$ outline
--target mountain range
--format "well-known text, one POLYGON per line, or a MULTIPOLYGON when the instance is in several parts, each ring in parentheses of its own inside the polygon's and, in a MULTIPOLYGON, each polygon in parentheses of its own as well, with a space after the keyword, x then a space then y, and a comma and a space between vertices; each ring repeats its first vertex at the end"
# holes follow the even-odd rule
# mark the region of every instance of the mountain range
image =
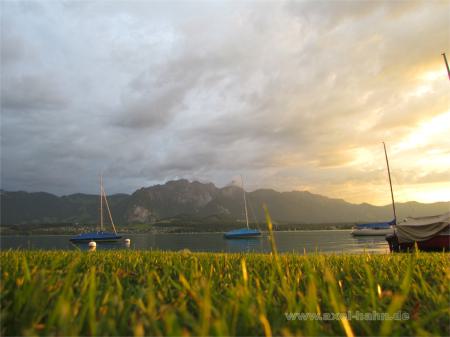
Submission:
MULTIPOLYGON (((115 222, 121 224, 152 223, 176 217, 184 219, 206 219, 214 217, 236 221, 244 219, 243 196, 243 189, 233 185, 220 188, 211 183, 203 183, 182 179, 139 189, 131 194, 118 194, 107 196, 115 222)), ((334 199, 304 191, 280 192, 270 189, 259 189, 252 192, 246 192, 250 221, 264 222, 265 217, 262 205, 266 205, 274 221, 280 223, 334 223, 380 221, 392 219, 392 205, 376 206, 365 203, 361 204, 353 204, 340 199, 334 199)), ((30 193, 21 191, 17 192, 0 191, 1 225, 53 223, 97 223, 99 219, 99 195, 75 194, 64 196, 58 196, 43 192, 30 193)), ((408 216, 422 216, 443 213, 450 210, 450 202, 441 202, 426 204, 416 202, 396 203, 398 219, 408 216)))

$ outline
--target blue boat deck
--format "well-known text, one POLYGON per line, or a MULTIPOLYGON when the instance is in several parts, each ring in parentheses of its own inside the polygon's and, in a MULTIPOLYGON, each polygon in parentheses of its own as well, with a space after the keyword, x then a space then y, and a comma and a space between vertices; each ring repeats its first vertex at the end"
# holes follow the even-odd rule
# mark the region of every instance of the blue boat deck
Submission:
POLYGON ((114 233, 104 232, 90 232, 88 233, 83 233, 78 235, 71 238, 70 239, 71 242, 87 242, 91 241, 100 242, 108 242, 117 241, 119 240, 123 237, 114 233))
POLYGON ((255 229, 251 229, 243 228, 244 229, 239 229, 230 231, 224 234, 224 237, 227 239, 251 238, 259 237, 261 236, 261 232, 259 230, 255 229))
POLYGON ((356 225, 356 228, 359 229, 368 229, 366 228, 375 229, 388 229, 392 226, 396 225, 396 219, 394 219, 389 222, 385 222, 371 223, 360 224, 356 225))

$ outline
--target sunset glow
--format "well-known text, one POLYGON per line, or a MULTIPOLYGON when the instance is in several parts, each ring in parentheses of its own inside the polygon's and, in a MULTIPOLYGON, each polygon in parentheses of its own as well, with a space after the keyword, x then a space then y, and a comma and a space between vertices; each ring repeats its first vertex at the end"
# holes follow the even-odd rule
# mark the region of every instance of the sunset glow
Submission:
POLYGON ((281 191, 304 190, 357 203, 389 204, 390 198, 382 141, 386 143, 390 160, 395 193, 398 201, 415 200, 425 202, 450 200, 450 83, 442 56, 443 52, 450 53, 449 19, 450 3, 443 1, 413 2, 408 1, 260 2, 181 2, 177 9, 164 2, 37 2, 4 2, 2 16, 2 144, 2 188, 8 190, 47 191, 59 194, 80 192, 95 193, 98 173, 103 172, 110 177, 109 192, 131 192, 139 188, 179 178, 213 182, 221 187, 229 184, 235 176, 244 175, 247 189, 271 188, 281 191))
POLYGON ((396 150, 399 151, 406 150, 419 147, 427 145, 434 142, 438 144, 441 142, 446 142, 446 138, 450 133, 450 110, 448 111, 420 124, 403 140, 396 146, 396 150))

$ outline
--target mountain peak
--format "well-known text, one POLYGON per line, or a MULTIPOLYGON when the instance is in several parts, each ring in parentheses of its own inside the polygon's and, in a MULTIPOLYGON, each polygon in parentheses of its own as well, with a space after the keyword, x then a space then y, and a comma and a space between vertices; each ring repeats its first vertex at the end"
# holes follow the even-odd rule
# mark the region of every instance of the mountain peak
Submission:
MULTIPOLYGON (((180 216, 199 218, 207 218, 212 216, 225 217, 229 219, 242 219, 243 207, 242 187, 235 185, 229 185, 219 189, 212 183, 205 183, 183 179, 169 181, 164 184, 140 188, 130 195, 120 194, 108 196, 113 218, 119 223, 149 223, 163 219, 180 216)), ((246 193, 249 210, 260 223, 266 219, 261 205, 266 204, 273 219, 279 222, 302 223, 328 223, 370 221, 381 221, 391 218, 391 209, 387 206, 374 206, 366 203, 358 205, 349 203, 341 199, 334 199, 304 191, 278 192, 272 189, 261 189, 246 193)), ((7 192, 3 190, 0 195, 1 217, 1 224, 83 222, 96 223, 98 219, 98 196, 79 193, 67 196, 60 197, 47 193, 7 192)), ((399 217, 418 216, 445 213, 450 206, 450 202, 427 204, 410 202, 396 204, 399 217)))

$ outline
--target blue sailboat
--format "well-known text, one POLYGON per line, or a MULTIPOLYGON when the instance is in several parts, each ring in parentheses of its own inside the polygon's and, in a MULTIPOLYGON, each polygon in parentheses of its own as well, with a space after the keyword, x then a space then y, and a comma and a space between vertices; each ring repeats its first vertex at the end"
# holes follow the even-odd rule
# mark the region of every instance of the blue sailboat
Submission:
POLYGON ((381 222, 371 223, 357 224, 352 231, 352 235, 357 236, 383 236, 394 233, 393 225, 394 227, 396 223, 395 217, 394 219, 388 222, 381 222))
POLYGON ((247 228, 244 228, 240 229, 232 230, 224 234, 225 239, 242 239, 260 237, 262 232, 258 231, 260 230, 247 228))
POLYGON ((96 232, 83 233, 71 238, 70 237, 70 241, 74 243, 84 243, 93 241, 98 242, 115 242, 121 239, 123 237, 114 233, 102 231, 98 231, 96 232))
POLYGON ((123 236, 118 235, 116 231, 109 206, 103 186, 103 180, 101 175, 100 180, 100 231, 95 232, 83 233, 73 237, 68 240, 74 243, 84 243, 93 241, 98 242, 115 242, 121 239, 123 236), (107 232, 103 230, 103 200, 106 206, 111 224, 114 232, 107 232))
POLYGON ((243 195, 246 220, 246 228, 243 228, 229 231, 224 234, 224 238, 227 239, 239 239, 256 238, 261 236, 261 232, 257 229, 250 229, 249 224, 247 207, 246 198, 246 193, 244 187, 243 181, 241 176, 242 183, 243 195))

